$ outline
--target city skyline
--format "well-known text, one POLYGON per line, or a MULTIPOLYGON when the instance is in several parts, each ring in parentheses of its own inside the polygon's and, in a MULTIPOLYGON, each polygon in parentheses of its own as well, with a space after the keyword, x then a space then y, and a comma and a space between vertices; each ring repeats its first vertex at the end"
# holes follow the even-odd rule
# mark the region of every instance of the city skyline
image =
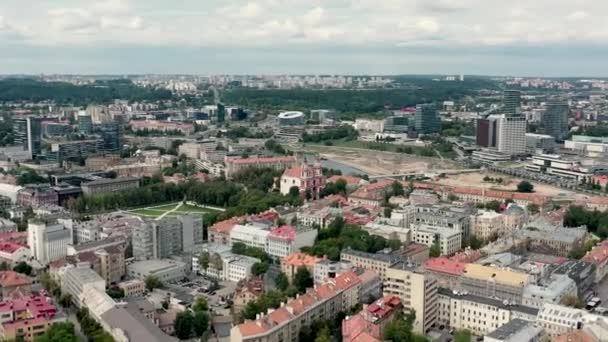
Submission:
POLYGON ((22 1, 8 0, 0 4, 0 74, 68 73, 73 74, 320 74, 464 74, 554 77, 563 76, 597 77, 608 76, 608 71, 603 59, 608 52, 605 46, 608 30, 603 29, 601 14, 608 10, 608 4, 599 1, 583 0, 574 2, 558 1, 512 2, 468 0, 445 0, 427 1, 411 0, 371 1, 367 0, 293 1, 268 0, 246 1, 184 1, 168 4, 162 1, 120 0, 95 1, 88 5, 75 0, 63 0, 40 4, 29 0, 22 1))

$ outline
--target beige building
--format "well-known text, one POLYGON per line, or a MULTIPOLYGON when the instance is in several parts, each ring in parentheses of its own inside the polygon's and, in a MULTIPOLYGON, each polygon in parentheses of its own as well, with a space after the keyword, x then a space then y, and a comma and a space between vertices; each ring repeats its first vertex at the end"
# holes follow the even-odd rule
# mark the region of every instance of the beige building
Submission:
POLYGON ((518 303, 521 303, 524 289, 526 285, 530 284, 533 280, 532 276, 525 273, 513 271, 496 267, 486 266, 478 264, 468 264, 464 269, 460 282, 461 289, 466 291, 473 295, 485 297, 494 297, 518 303))
POLYGON ((139 179, 132 177, 121 177, 123 178, 109 179, 101 179, 81 184, 83 194, 87 196, 100 194, 107 193, 123 191, 139 187, 139 179))
POLYGON ((413 331, 420 334, 425 334, 433 326, 437 323, 438 305, 438 292, 437 281, 433 278, 425 274, 422 270, 403 263, 399 263, 387 269, 384 282, 384 295, 397 295, 401 299, 405 312, 415 312, 415 319, 413 331))
POLYGON ((505 218, 502 214, 491 211, 484 211, 479 212, 475 215, 471 215, 470 230, 471 234, 479 239, 484 241, 493 240, 502 234, 506 230, 505 223, 505 218))
POLYGON ((146 290, 145 281, 138 279, 133 279, 131 280, 125 281, 118 284, 118 287, 124 291, 125 297, 134 297, 143 296, 146 290))
POLYGON ((586 313, 585 311, 560 305, 546 303, 538 313, 537 322, 537 326, 543 328, 549 336, 553 338, 559 335, 569 333, 579 329, 583 319, 583 317, 586 313))
POLYGON ((441 288, 438 295, 438 323, 440 327, 443 326, 458 330, 462 330, 466 329, 470 331, 475 335, 482 336, 491 332, 510 321, 517 318, 532 322, 536 321, 536 317, 539 310, 535 308, 521 305, 512 305, 506 304, 501 300, 468 294, 461 292, 453 291, 449 289, 441 288))

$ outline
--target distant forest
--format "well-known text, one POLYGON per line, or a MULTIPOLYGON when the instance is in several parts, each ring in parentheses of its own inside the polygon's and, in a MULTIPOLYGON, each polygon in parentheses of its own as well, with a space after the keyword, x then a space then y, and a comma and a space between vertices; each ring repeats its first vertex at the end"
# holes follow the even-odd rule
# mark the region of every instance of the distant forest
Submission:
POLYGON ((63 82, 46 82, 33 79, 16 79, 11 78, 0 80, 0 102, 18 102, 25 101, 32 102, 51 101, 57 104, 86 105, 93 103, 108 103, 118 99, 122 99, 132 101, 155 101, 172 99, 173 97, 170 91, 140 87, 135 85, 129 80, 121 80, 97 81, 94 84, 78 86, 63 82))
POLYGON ((307 89, 267 89, 263 90, 243 88, 231 89, 222 96, 225 102, 256 110, 299 110, 306 111, 312 109, 333 109, 343 113, 374 113, 388 108, 393 109, 415 106, 416 104, 449 100, 458 100, 464 97, 477 95, 482 90, 499 90, 497 84, 489 80, 477 79, 461 82, 439 82, 428 79, 400 79, 400 88, 392 88, 356 90, 330 89, 325 90, 307 89))

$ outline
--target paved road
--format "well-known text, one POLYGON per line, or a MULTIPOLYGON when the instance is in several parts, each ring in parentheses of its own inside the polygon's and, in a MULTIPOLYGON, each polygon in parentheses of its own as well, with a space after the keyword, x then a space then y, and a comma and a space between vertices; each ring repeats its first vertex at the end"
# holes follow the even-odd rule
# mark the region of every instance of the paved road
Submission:
POLYGON ((74 324, 75 329, 75 333, 80 342, 81 341, 85 342, 88 340, 87 339, 83 333, 80 325, 75 314, 73 313, 69 313, 67 318, 69 319, 67 320, 74 324))

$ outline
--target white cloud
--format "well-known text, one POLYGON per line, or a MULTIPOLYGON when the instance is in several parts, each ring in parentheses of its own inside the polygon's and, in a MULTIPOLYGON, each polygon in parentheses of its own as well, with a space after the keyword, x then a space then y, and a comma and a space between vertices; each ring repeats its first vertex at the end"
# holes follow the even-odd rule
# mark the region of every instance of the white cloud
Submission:
POLYGON ((568 15, 567 18, 568 21, 579 21, 584 19, 588 17, 588 13, 584 11, 575 11, 568 15))

